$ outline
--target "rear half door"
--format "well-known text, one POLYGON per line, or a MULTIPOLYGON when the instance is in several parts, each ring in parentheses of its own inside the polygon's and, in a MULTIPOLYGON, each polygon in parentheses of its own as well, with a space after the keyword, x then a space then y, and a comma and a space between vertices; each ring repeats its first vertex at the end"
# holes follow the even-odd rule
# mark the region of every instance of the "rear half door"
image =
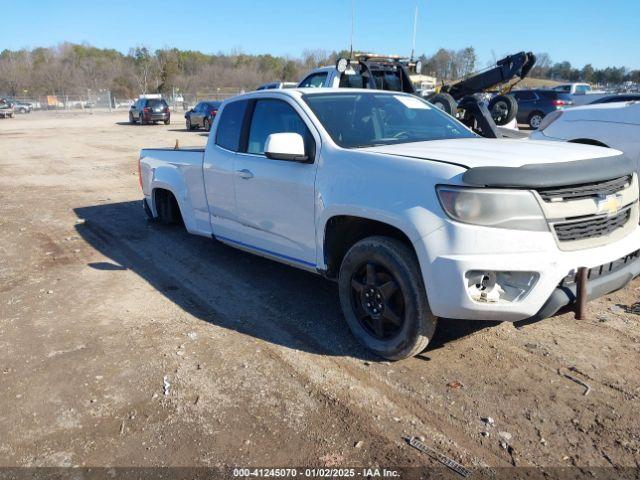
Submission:
POLYGON ((274 97, 255 100, 250 103, 244 144, 237 156, 235 166, 235 183, 238 218, 245 246, 279 258, 284 261, 312 269, 316 265, 315 218, 315 180, 320 147, 320 138, 305 113, 289 97, 274 97), (270 159, 264 155, 265 142, 271 133, 291 132, 301 134, 305 140, 307 154, 311 159, 309 163, 270 159))
POLYGON ((202 117, 201 113, 202 109, 202 103, 198 103, 194 108, 193 111, 190 116, 191 124, 194 126, 201 126, 202 124, 202 117))
POLYGON ((227 103, 221 111, 218 120, 210 134, 203 162, 203 177, 209 211, 211 227, 214 236, 233 240, 240 241, 241 231, 237 215, 235 192, 235 162, 240 146, 242 133, 248 106, 247 99, 227 103))
POLYGON ((537 95, 533 91, 522 91, 514 92, 518 104, 517 119, 518 123, 527 123, 530 115, 534 109, 534 107, 538 99, 537 95))

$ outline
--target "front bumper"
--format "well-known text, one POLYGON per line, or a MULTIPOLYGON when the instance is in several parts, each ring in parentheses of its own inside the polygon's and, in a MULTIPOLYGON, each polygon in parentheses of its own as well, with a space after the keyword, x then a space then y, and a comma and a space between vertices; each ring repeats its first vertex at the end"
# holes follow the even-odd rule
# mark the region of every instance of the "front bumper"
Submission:
MULTIPOLYGON (((586 290, 587 290, 587 299, 592 300, 625 287, 631 280, 640 274, 640 256, 637 251, 633 258, 625 262, 626 258, 619 259, 618 262, 623 263, 618 268, 613 266, 613 270, 602 275, 598 275, 598 271, 604 268, 611 268, 614 262, 592 269, 589 274, 586 290)), ((577 298, 577 285, 574 283, 567 285, 559 285, 553 292, 549 299, 533 319, 541 319, 549 317, 557 313, 561 308, 575 303, 577 298)))
MULTIPOLYGON (((529 232, 487 228, 448 222, 444 226, 414 243, 420 264, 430 306, 436 317, 477 320, 516 321, 551 316, 564 306, 575 302, 575 285, 560 288, 561 281, 581 267, 593 268, 608 264, 637 251, 640 247, 640 227, 620 240, 603 246, 575 251, 560 251, 550 232, 529 232), (469 292, 466 274, 471 271, 504 272, 534 272, 538 274, 538 278, 525 297, 517 301, 486 302, 473 300, 469 292)), ((640 272, 640 262, 634 261, 624 268, 590 281, 587 287, 588 298, 593 299, 623 287, 640 272)))

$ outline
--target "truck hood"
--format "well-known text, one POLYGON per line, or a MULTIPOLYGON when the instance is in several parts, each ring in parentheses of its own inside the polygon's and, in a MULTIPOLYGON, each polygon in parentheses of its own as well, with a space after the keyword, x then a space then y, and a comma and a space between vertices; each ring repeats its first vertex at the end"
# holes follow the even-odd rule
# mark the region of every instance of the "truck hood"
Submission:
POLYGON ((398 144, 364 148, 361 151, 429 160, 453 164, 468 168, 485 167, 517 167, 528 165, 559 163, 598 158, 618 156, 622 152, 612 149, 586 145, 548 141, 539 141, 504 139, 468 138, 470 139, 454 139, 398 144))

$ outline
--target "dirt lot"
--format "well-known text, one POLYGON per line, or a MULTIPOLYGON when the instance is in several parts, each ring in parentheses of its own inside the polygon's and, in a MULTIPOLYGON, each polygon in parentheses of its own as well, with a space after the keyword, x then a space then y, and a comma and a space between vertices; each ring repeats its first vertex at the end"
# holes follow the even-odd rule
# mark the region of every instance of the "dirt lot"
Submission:
POLYGON ((0 122, 0 466, 408 466, 435 465, 428 457, 404 444, 403 435, 424 435, 425 443, 466 466, 580 466, 585 467, 640 466, 640 317, 637 312, 640 282, 591 304, 589 320, 577 322, 570 313, 517 329, 513 325, 442 320, 432 346, 418 358, 391 364, 371 357, 351 336, 339 310, 336 286, 317 277, 173 229, 147 223, 142 209, 137 174, 137 152, 142 146, 205 145, 206 133, 184 131, 181 115, 175 114, 173 126, 129 126, 124 114, 35 113, 0 122))

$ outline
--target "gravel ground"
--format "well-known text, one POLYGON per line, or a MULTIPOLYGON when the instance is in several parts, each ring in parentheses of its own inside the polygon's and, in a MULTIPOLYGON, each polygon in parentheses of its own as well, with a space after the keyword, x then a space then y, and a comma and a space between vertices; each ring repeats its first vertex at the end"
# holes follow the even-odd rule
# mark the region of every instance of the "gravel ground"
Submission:
POLYGON ((625 289, 590 304, 588 321, 576 321, 570 313, 517 329, 511 324, 441 320, 437 335, 427 351, 415 358, 397 363, 380 362, 357 344, 340 315, 336 286, 315 276, 190 235, 180 229, 148 224, 141 207, 136 155, 142 146, 204 146, 207 132, 185 132, 180 114, 175 113, 173 126, 129 126, 124 113, 37 113, 0 121, 0 407, 0 466, 434 466, 434 461, 404 443, 404 435, 424 436, 424 443, 468 467, 640 467, 640 337, 639 278, 625 289))

